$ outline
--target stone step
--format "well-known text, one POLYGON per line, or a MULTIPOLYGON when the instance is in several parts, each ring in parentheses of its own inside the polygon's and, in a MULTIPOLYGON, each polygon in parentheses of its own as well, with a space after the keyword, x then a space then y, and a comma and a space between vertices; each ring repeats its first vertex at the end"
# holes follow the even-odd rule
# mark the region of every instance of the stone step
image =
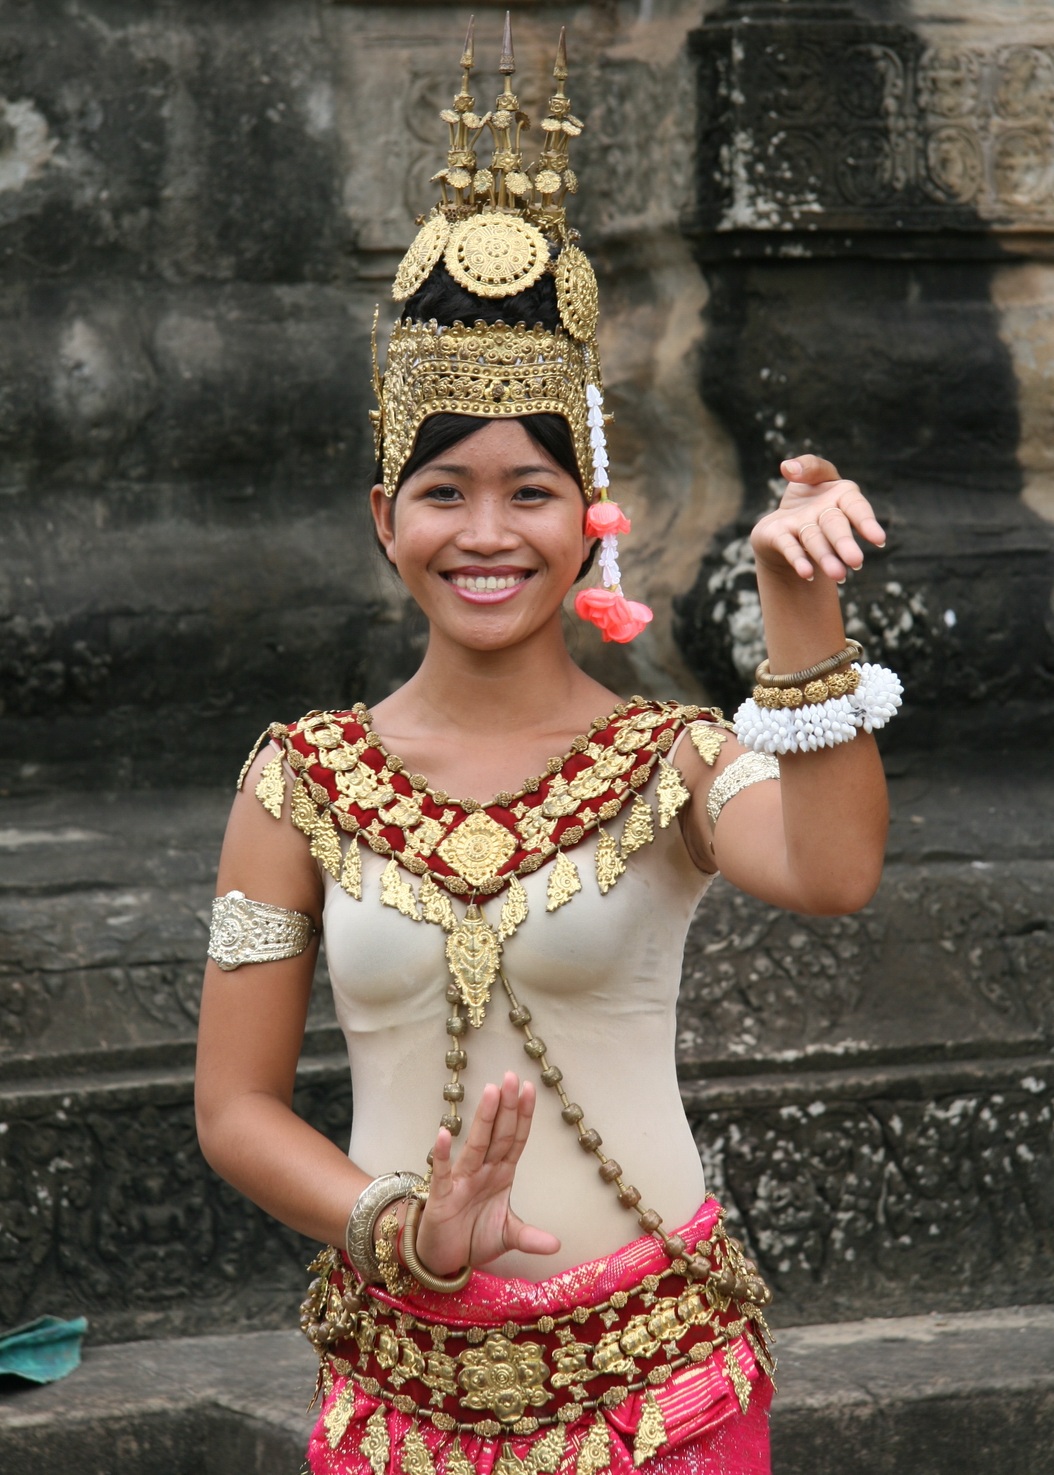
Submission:
MULTIPOLYGON (((1019 1307, 946 1316, 918 1316, 786 1329, 780 1336, 780 1392, 773 1410, 773 1475, 1049 1475, 1054 1434, 1054 1307, 1019 1307)), ((280 1331, 88 1347, 81 1369, 51 1388, 6 1390, 0 1398, 0 1468, 46 1471, 73 1468, 84 1475, 228 1475, 286 1475, 298 1469, 313 1418, 305 1411, 314 1383, 314 1355, 297 1332, 280 1331)))

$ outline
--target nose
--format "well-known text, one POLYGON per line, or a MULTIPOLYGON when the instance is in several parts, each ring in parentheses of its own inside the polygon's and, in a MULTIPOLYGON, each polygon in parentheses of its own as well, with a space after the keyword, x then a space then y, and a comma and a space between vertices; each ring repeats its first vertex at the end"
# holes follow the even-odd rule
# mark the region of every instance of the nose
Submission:
POLYGON ((507 551, 519 545, 520 537, 508 518, 505 500, 499 496, 484 495, 471 498, 467 501, 464 521, 455 538, 455 544, 461 551, 490 555, 507 551))

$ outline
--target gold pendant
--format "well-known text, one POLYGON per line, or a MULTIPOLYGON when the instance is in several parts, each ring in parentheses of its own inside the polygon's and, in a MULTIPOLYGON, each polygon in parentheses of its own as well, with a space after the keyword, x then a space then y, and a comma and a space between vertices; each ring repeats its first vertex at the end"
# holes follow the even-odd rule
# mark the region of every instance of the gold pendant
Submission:
POLYGON ((646 1461, 652 1458, 668 1437, 662 1412, 655 1400, 653 1393, 648 1389, 638 1426, 634 1436, 633 1455, 634 1465, 638 1467, 646 1461))
POLYGON ((713 724, 703 721, 689 724, 688 731, 690 740, 702 759, 708 766, 713 767, 728 736, 727 732, 713 724))
POLYGON ((473 902, 467 909, 464 919, 447 935, 446 956, 452 976, 458 988, 472 1026, 478 1028, 482 1025, 493 982, 497 974, 502 949, 496 934, 482 916, 477 905, 473 902))
POLYGON ((286 781, 284 771, 284 755, 278 754, 268 762, 262 771, 261 777, 255 789, 255 795, 267 811, 276 819, 280 818, 286 792, 286 781))
POLYGON ((660 757, 659 762, 660 776, 656 791, 660 828, 666 828, 692 796, 684 783, 680 773, 676 768, 660 757))
POLYGON ((389 1465, 390 1445, 385 1408, 381 1405, 367 1420, 365 1433, 360 1443, 360 1451, 369 1462, 373 1475, 386 1475, 389 1465))
POLYGON ((610 1468, 610 1442, 607 1424, 599 1413, 596 1421, 592 1426, 579 1451, 576 1467, 576 1475, 593 1475, 610 1468))
POLYGON ((415 1423, 409 1428, 404 1439, 401 1454, 401 1465, 404 1475, 436 1475, 434 1462, 419 1430, 415 1423))

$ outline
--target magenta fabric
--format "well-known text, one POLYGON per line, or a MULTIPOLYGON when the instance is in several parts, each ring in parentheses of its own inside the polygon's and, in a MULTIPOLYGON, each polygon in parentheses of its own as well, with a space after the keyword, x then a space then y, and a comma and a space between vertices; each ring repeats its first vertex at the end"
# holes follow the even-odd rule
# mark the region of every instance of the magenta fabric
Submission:
MULTIPOLYGON (((743 1336, 729 1345, 753 1391, 744 1415, 721 1354, 687 1368, 652 1390, 666 1424, 667 1444, 639 1468, 633 1464, 633 1439, 644 1394, 634 1394, 618 1407, 601 1411, 610 1435, 610 1475, 740 1475, 770 1475, 768 1414, 773 1388, 743 1336)), ((577 1305, 598 1305, 616 1290, 637 1287, 644 1276, 669 1265, 664 1250, 652 1236, 644 1236, 607 1258, 579 1265, 538 1283, 474 1272, 466 1288, 454 1298, 420 1290, 398 1301, 380 1291, 377 1297, 418 1317, 453 1327, 461 1325, 499 1326, 510 1320, 530 1324, 543 1315, 558 1315, 577 1305)), ((373 1467, 359 1449, 365 1423, 384 1402, 355 1388, 354 1408, 346 1429, 335 1448, 330 1445, 325 1420, 351 1380, 338 1376, 324 1403, 307 1451, 311 1475, 373 1475, 373 1467)), ((491 1439, 440 1431, 425 1418, 415 1423, 439 1475, 445 1475, 448 1458, 457 1442, 479 1475, 489 1475, 506 1452, 522 1459, 545 1433, 491 1439)), ((598 1417, 592 1410, 567 1426, 568 1444, 556 1475, 576 1475, 578 1453, 598 1417)), ((400 1475, 404 1467, 399 1453, 416 1420, 387 1406, 390 1475, 400 1475)), ((708 1236, 721 1207, 711 1198, 679 1232, 690 1248, 708 1236)))

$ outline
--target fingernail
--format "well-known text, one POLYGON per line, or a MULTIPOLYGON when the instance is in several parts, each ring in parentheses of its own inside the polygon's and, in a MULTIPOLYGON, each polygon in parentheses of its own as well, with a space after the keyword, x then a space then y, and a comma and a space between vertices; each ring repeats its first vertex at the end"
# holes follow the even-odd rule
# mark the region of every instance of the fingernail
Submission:
POLYGON ((878 547, 879 549, 886 547, 886 539, 883 539, 874 546, 878 547))
POLYGON ((844 577, 836 581, 839 586, 843 586, 847 583, 846 577, 844 577))
POLYGON ((797 461, 789 461, 784 463, 785 466, 789 468, 793 475, 801 474, 802 468, 801 463, 797 461))

